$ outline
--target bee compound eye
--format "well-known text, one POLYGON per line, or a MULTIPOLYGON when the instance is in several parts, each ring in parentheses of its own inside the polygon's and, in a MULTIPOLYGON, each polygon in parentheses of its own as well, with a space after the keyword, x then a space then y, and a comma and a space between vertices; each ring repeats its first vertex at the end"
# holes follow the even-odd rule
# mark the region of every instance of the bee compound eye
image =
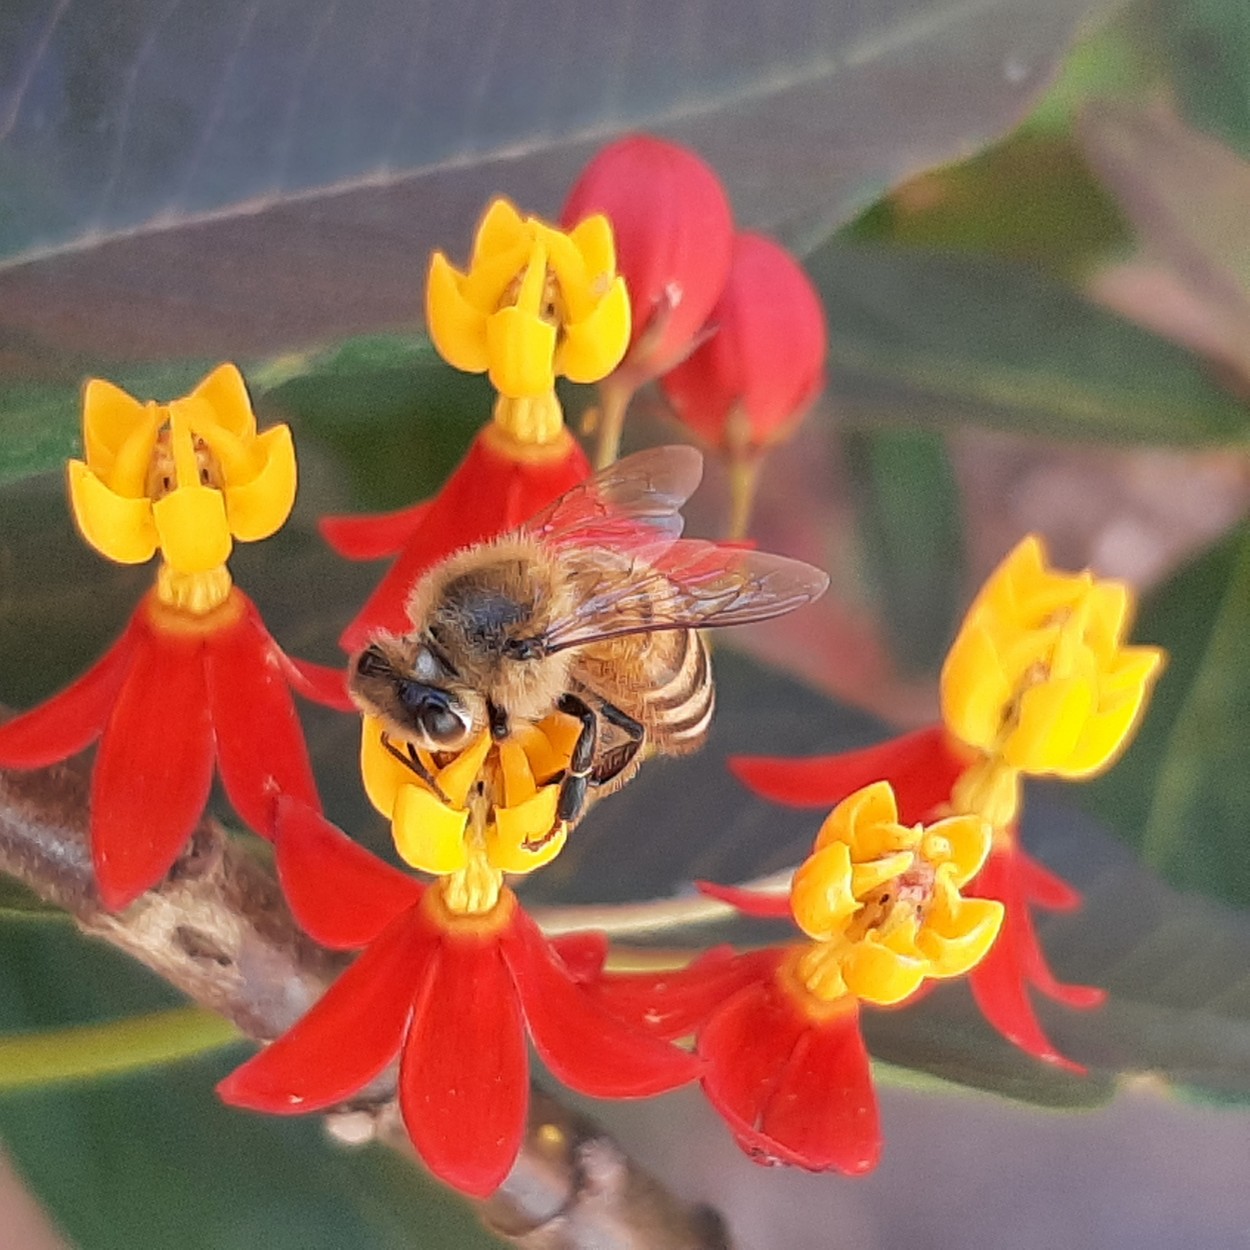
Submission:
POLYGON ((462 737, 467 728, 465 721, 449 707, 429 707, 422 713, 421 721, 426 733, 431 740, 442 743, 453 743, 462 737))
POLYGON ((400 702, 411 716, 414 726, 435 746, 454 745, 467 734, 471 726, 471 719, 467 713, 453 704, 451 696, 445 691, 415 681, 404 681, 397 686, 400 702))

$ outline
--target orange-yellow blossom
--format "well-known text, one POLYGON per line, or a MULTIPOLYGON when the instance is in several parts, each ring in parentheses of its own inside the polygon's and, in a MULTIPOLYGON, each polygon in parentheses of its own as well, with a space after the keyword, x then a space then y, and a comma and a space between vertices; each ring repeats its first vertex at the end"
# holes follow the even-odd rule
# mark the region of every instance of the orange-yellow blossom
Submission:
POLYGON ((941 978, 965 974, 984 957, 1002 925, 1003 907, 997 901, 961 897, 960 889, 976 875, 989 852, 993 832, 978 816, 955 816, 927 826, 899 824, 895 794, 884 780, 855 792, 837 806, 821 827, 813 852, 794 875, 790 903, 795 920, 813 942, 799 951, 792 969, 810 993, 828 1003, 848 994, 876 1004, 895 1004, 915 992, 926 977, 941 978))
POLYGON ((208 375, 189 395, 166 404, 139 401, 107 381, 93 378, 85 387, 83 412, 85 461, 68 461, 70 499, 77 523, 87 541, 108 558, 121 563, 143 563, 160 550, 167 567, 165 580, 218 574, 230 554, 233 540, 250 541, 266 538, 281 526, 291 511, 296 489, 296 461, 290 430, 281 424, 259 434, 242 375, 234 365, 225 363, 208 375))
POLYGON ((522 217, 508 201, 499 198, 491 204, 479 228, 467 271, 455 270, 440 251, 432 256, 427 285, 427 323, 435 348, 455 367, 470 372, 486 372, 501 395, 512 400, 542 400, 544 414, 550 417, 556 375, 578 382, 596 382, 614 369, 623 356, 630 338, 630 306, 623 279, 617 276, 613 233, 606 216, 590 216, 566 233, 534 217, 522 217))
POLYGON ((978 594, 946 659, 941 680, 943 719, 953 734, 994 761, 1018 772, 1072 778, 1088 777, 1106 768, 1130 738, 1165 657, 1160 648, 1122 645, 1133 615, 1133 595, 1123 583, 1095 578, 1089 570, 1074 575, 1049 569, 1041 540, 1031 534, 1010 553, 978 594))
MULTIPOLYGON (((416 756, 434 779, 441 796, 382 742, 383 724, 377 718, 365 716, 362 735, 361 766, 366 792, 374 807, 391 820, 393 838, 400 856, 415 869, 443 877, 477 868, 500 882, 504 873, 527 873, 551 861, 564 846, 568 828, 556 819, 560 776, 566 768, 581 726, 575 719, 556 713, 537 726, 519 727, 504 742, 494 743, 486 730, 451 760, 441 764, 429 752, 418 750, 416 756)), ((395 749, 403 754, 407 747, 397 744, 395 749)))

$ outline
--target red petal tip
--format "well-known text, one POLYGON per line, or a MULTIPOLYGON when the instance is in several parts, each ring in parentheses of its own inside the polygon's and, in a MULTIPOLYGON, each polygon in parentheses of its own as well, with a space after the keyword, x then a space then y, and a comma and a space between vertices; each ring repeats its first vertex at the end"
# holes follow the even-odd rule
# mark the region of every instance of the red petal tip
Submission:
POLYGON ((722 885, 700 880, 694 883, 696 888, 701 894, 731 906, 743 914, 758 918, 775 919, 785 919, 791 916, 790 898, 789 893, 769 893, 738 887, 722 885))

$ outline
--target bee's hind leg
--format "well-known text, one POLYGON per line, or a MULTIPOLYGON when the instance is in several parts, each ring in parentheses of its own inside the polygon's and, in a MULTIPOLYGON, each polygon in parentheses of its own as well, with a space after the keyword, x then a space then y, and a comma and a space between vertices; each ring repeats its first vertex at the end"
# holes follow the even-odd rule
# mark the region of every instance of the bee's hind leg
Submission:
POLYGON ((604 702, 599 710, 604 720, 625 732, 629 740, 612 750, 598 768, 593 771, 589 781, 596 787, 604 786, 614 781, 629 769, 639 754, 645 738, 645 730, 642 724, 622 711, 613 704, 604 702))
POLYGON ((558 710, 579 720, 582 729, 572 751, 561 785, 557 803, 557 820, 573 824, 581 815, 585 806, 590 775, 597 744, 598 730, 597 714, 582 699, 571 693, 564 693, 557 704, 558 710))

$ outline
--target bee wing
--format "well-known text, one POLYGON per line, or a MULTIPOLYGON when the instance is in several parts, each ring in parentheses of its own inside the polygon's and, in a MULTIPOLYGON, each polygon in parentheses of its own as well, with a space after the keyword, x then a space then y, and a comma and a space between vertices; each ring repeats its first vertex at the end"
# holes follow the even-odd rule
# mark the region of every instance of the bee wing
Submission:
POLYGON ((828 575, 813 566, 782 556, 695 540, 674 541, 652 565, 635 560, 627 567, 608 567, 588 561, 574 572, 579 606, 575 614, 553 623, 542 640, 550 652, 623 635, 675 628, 706 628, 743 624, 782 615, 818 598, 828 586, 828 575))
POLYGON ((680 509, 698 485, 702 475, 702 454, 693 447, 682 445, 661 446, 625 457, 574 488, 521 526, 521 531, 554 548, 605 548, 654 561, 680 536, 684 524, 680 509))

